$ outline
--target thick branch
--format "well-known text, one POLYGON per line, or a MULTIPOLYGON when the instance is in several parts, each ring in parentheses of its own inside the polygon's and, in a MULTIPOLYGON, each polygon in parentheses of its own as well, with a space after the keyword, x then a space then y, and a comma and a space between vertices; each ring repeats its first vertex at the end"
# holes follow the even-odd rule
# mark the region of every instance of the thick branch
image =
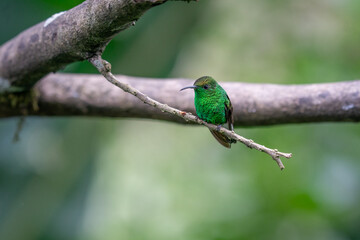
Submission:
POLYGON ((81 4, 67 11, 55 14, 47 20, 36 25, 21 33, 17 36, 0 47, 0 91, 6 91, 27 89, 31 87, 42 77, 51 72, 54 72, 73 62, 77 61, 86 60, 98 52, 102 52, 109 41, 120 31, 132 26, 145 11, 152 7, 166 2, 166 0, 87 0, 81 4))
MULTIPOLYGON (((253 126, 277 124, 292 123, 321 122, 340 121, 360 121, 360 81, 343 82, 320 84, 294 85, 261 84, 241 83, 236 82, 228 83, 220 82, 228 93, 234 106, 235 126, 253 126)), ((165 114, 158 110, 144 104, 135 97, 125 93, 119 89, 104 81, 102 75, 78 74, 50 74, 39 82, 35 88, 39 97, 38 101, 39 109, 35 112, 31 103, 26 106, 17 106, 11 98, 6 96, 0 97, 0 117, 21 116, 25 110, 30 115, 55 116, 88 116, 111 117, 129 117, 158 119, 185 123, 186 122, 170 114, 165 114)), ((140 78, 117 75, 116 78, 125 83, 129 84, 152 98, 181 110, 194 113, 193 93, 189 91, 180 93, 178 89, 192 84, 194 80, 180 79, 160 79, 140 78)))

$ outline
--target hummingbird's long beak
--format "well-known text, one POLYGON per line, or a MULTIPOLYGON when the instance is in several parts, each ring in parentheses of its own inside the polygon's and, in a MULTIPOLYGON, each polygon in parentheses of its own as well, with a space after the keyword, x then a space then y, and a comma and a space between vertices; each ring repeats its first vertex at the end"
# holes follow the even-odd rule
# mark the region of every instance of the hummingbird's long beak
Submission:
POLYGON ((185 87, 179 90, 181 91, 187 89, 194 89, 198 86, 189 86, 185 87))

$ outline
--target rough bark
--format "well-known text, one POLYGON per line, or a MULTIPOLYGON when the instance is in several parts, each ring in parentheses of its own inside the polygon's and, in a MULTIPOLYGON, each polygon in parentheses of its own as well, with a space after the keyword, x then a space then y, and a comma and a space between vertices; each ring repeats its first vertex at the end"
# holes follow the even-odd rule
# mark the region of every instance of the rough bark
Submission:
POLYGON ((81 4, 67 11, 55 14, 48 19, 26 30, 4 44, 0 48, 0 91, 19 91, 30 88, 42 77, 51 72, 54 72, 73 62, 85 60, 97 53, 102 52, 110 40, 119 32, 133 25, 144 12, 152 7, 166 2, 166 0, 87 0, 81 4))
MULTIPOLYGON (((360 120, 360 80, 342 82, 318 84, 294 85, 259 84, 232 82, 220 82, 228 93, 234 107, 234 114, 235 126, 254 126, 291 123, 324 122, 355 122, 360 120)), ((8 101, 1 101, 0 108, 0 117, 20 116, 25 112, 30 115, 45 116, 70 116, 123 117, 157 119, 185 123, 184 120, 172 115, 164 113, 145 104, 133 96, 124 92, 105 81, 102 75, 80 74, 50 74, 39 82, 35 88, 38 95, 38 110, 34 110, 32 104, 21 106, 14 104, 10 97, 8 101)), ((129 84, 152 98, 175 108, 194 113, 193 91, 178 92, 181 88, 192 84, 194 80, 184 79, 157 79, 141 78, 118 75, 116 77, 123 82, 129 84)))

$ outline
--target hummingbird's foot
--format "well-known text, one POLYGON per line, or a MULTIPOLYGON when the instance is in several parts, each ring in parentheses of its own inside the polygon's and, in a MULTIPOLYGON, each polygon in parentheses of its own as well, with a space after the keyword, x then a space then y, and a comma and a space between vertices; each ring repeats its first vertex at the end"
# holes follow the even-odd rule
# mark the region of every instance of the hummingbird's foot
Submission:
POLYGON ((222 126, 223 125, 217 125, 216 131, 217 130, 219 132, 222 126))

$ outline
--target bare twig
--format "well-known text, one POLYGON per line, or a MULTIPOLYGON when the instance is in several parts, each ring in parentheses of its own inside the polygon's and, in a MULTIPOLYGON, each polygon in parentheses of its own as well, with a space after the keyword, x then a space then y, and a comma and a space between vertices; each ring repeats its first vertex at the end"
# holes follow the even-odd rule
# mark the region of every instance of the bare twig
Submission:
POLYGON ((26 114, 23 115, 19 117, 21 118, 19 119, 17 125, 13 138, 13 142, 15 143, 19 141, 20 139, 20 135, 21 131, 23 128, 26 118, 26 114))
POLYGON ((150 105, 160 110, 177 116, 184 119, 184 120, 207 126, 210 129, 218 131, 230 138, 240 142, 246 145, 247 147, 261 151, 271 156, 277 163, 281 170, 285 168, 281 161, 280 157, 291 158, 293 154, 289 153, 282 153, 275 149, 271 149, 257 143, 250 139, 247 139, 239 135, 234 132, 222 127, 219 130, 218 126, 203 121, 189 112, 185 112, 169 106, 166 104, 161 103, 149 97, 143 93, 129 85, 125 83, 119 81, 111 72, 111 64, 106 61, 102 59, 100 55, 96 55, 89 59, 89 60, 106 79, 111 83, 120 88, 124 91, 131 94, 139 99, 146 104, 150 105))

